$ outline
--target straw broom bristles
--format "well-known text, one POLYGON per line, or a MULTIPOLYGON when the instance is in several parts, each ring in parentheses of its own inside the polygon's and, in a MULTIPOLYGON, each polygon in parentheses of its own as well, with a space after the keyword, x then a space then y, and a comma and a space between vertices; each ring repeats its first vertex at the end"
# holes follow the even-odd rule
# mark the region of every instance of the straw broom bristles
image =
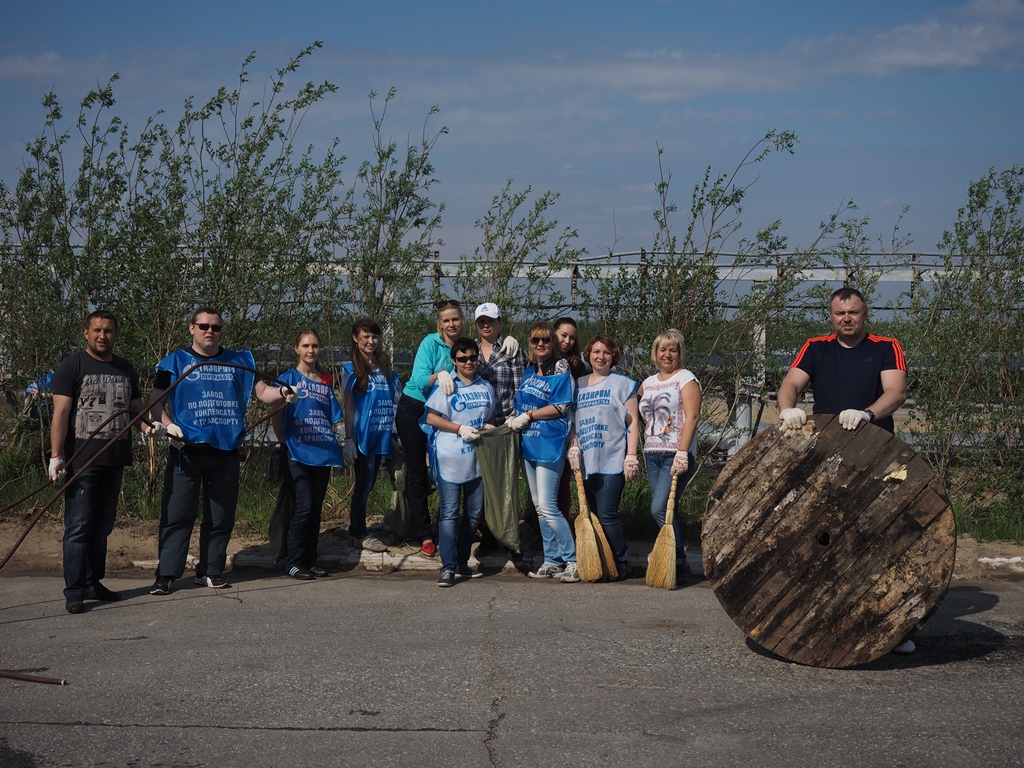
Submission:
POLYGON ((679 476, 673 476, 666 512, 665 523, 658 535, 649 558, 646 576, 646 583, 652 587, 671 590, 676 588, 676 540, 673 522, 677 482, 679 476))
POLYGON ((579 513, 575 521, 577 568, 581 580, 587 582, 597 582, 605 579, 605 569, 602 564, 601 555, 582 480, 581 470, 575 469, 579 507, 579 513))

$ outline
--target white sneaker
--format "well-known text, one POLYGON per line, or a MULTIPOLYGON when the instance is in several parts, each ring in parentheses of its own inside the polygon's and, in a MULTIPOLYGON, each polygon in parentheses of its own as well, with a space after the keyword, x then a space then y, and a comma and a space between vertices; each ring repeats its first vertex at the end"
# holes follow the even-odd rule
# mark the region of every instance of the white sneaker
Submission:
POLYGON ((388 547, 383 542, 373 535, 366 535, 361 542, 361 549, 374 552, 388 552, 388 547))
POLYGON ((577 567, 577 563, 571 562, 566 564, 565 568, 560 577, 560 581, 564 583, 575 583, 580 582, 581 579, 578 573, 577 567))
POLYGON ((893 653, 904 654, 909 654, 914 653, 916 649, 916 645, 913 640, 908 640, 893 649, 893 653))
POLYGON ((225 581, 219 576, 202 576, 196 575, 193 582, 198 585, 218 589, 228 588, 232 585, 225 581))

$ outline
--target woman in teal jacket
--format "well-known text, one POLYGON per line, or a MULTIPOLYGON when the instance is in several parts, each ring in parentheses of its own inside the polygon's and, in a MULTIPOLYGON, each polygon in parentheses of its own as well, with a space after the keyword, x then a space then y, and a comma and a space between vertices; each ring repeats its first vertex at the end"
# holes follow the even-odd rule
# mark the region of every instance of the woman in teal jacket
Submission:
POLYGON ((450 299, 437 303, 437 331, 424 338, 417 351, 410 380, 404 388, 396 414, 396 427, 402 444, 406 465, 406 493, 411 513, 416 524, 423 554, 433 557, 437 552, 427 504, 428 479, 427 474, 427 439, 418 422, 424 413, 425 402, 436 383, 446 395, 454 392, 455 385, 452 376, 454 367, 451 356, 451 345, 464 333, 465 317, 458 301, 450 299))

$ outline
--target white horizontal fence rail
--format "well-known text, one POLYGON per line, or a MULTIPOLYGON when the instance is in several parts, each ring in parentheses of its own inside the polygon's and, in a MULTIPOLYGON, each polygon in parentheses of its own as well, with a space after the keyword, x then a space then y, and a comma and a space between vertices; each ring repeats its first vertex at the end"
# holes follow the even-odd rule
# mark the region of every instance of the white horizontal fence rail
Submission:
MULTIPOLYGON (((920 284, 933 282, 946 271, 942 255, 933 253, 916 253, 899 256, 877 253, 857 254, 866 261, 853 268, 842 265, 798 269, 802 284, 835 284, 841 286, 850 283, 858 270, 869 271, 872 280, 889 286, 904 285, 906 294, 911 296, 920 284)), ((539 260, 524 263, 522 272, 539 269, 552 279, 567 284, 569 304, 557 306, 574 310, 578 309, 581 284, 601 280, 615 279, 625 271, 629 273, 670 268, 665 258, 681 259, 680 255, 648 251, 629 251, 577 259, 568 268, 546 271, 547 261, 539 260)), ((735 253, 719 253, 715 259, 715 275, 719 283, 748 283, 752 285, 778 279, 786 268, 773 265, 769 259, 758 260, 735 253), (746 263, 736 264, 741 258, 746 263)), ((442 258, 439 250, 434 252, 430 263, 434 294, 444 295, 465 259, 442 258)), ((792 257, 796 253, 780 253, 775 258, 782 259, 792 257)), ((907 307, 897 306, 891 308, 898 310, 907 307)))

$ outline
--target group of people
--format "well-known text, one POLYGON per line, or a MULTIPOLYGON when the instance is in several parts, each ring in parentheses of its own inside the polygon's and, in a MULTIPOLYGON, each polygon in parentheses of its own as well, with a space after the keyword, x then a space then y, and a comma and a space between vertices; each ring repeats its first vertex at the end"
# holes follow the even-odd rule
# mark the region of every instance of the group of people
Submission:
MULTIPOLYGON (((189 542, 203 500, 195 583, 215 589, 228 586, 223 577, 238 495, 239 455, 250 396, 284 411, 276 425, 288 456, 286 478, 296 498, 287 537, 286 573, 305 581, 328 574, 316 557, 320 516, 332 466, 350 466, 354 472, 349 533, 355 546, 378 552, 388 547, 366 527, 367 502, 384 462, 400 444, 406 465, 405 494, 423 555, 440 557, 439 587, 481 575, 469 565, 471 546, 483 524, 484 486, 476 446, 491 435, 515 433, 531 503, 525 518, 536 515, 544 560, 528 576, 578 583, 575 542, 569 520, 569 482, 578 471, 586 499, 605 531, 621 578, 629 571, 628 545, 619 507, 625 483, 639 477, 641 450, 652 498, 651 514, 662 527, 674 479, 678 498, 696 470, 697 432, 702 402, 701 384, 684 365, 686 347, 682 332, 670 328, 654 338, 649 355, 656 372, 640 382, 616 371, 622 352, 612 337, 596 334, 581 351, 573 319, 533 323, 526 336, 526 350, 504 333, 501 310, 489 301, 474 309, 475 339, 466 335, 466 317, 458 301, 446 300, 437 305, 437 330, 419 344, 410 379, 403 385, 381 356, 381 328, 374 319, 360 318, 352 327, 351 360, 343 366, 340 403, 331 374, 320 367, 321 338, 313 328, 300 331, 294 341, 296 364, 272 386, 257 380, 252 353, 222 347, 223 318, 215 307, 199 308, 188 325, 192 343, 158 362, 150 405, 142 403, 135 368, 113 353, 118 323, 108 312, 93 312, 85 322, 86 349, 61 364, 53 374, 50 479, 77 475, 66 489, 64 552, 66 610, 81 613, 85 599, 116 600, 121 596, 103 586, 107 537, 112 529, 123 467, 132 461, 128 419, 148 409, 150 416, 139 421, 144 434, 169 437, 159 533, 159 564, 151 594, 166 595, 184 574, 189 542), (427 507, 430 480, 437 486, 440 507, 435 528, 427 507)), ((815 392, 815 412, 837 412, 847 429, 872 421, 892 431, 892 414, 906 398, 906 366, 898 342, 865 333, 867 306, 860 292, 847 288, 836 292, 828 304, 835 334, 809 339, 779 389, 780 423, 797 428, 806 417, 796 400, 809 383, 815 392)), ((673 516, 680 563, 686 573, 679 514, 673 516)))

